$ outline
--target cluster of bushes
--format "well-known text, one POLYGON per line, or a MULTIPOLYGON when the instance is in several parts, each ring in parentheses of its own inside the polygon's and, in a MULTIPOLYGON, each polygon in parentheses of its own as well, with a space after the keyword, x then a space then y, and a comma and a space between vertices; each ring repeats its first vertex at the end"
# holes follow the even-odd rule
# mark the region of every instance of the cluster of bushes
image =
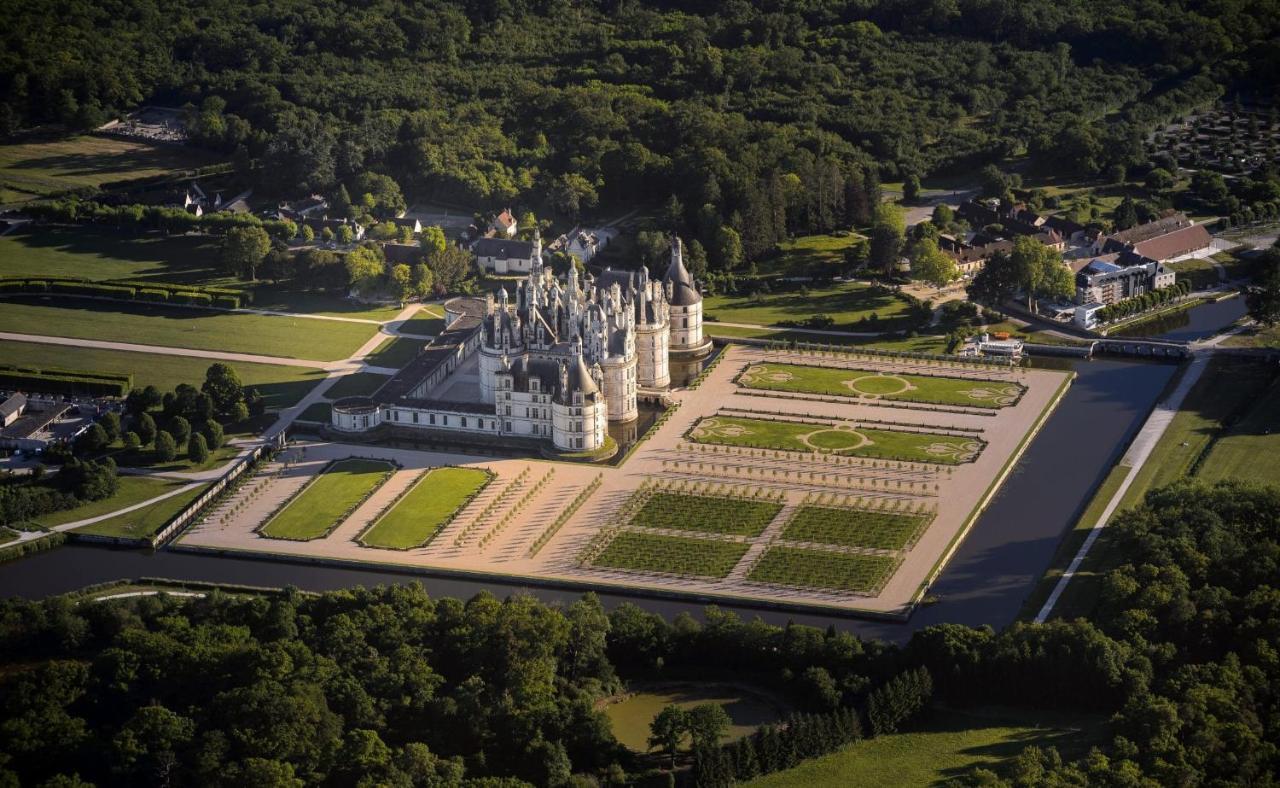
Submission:
POLYGON ((0 564, 59 546, 65 542, 66 536, 61 532, 54 531, 35 539, 7 546, 0 546, 0 564))
POLYGON ((1152 291, 1114 303, 1099 310, 1097 316, 1099 323, 1108 323, 1145 312, 1183 297, 1190 293, 1192 285, 1188 279, 1181 279, 1170 287, 1152 291))
POLYGON ((791 716, 780 726, 762 726, 752 735, 726 745, 699 749, 695 752, 692 774, 693 785, 703 788, 746 782, 760 776, 794 767, 804 760, 828 754, 863 738, 863 731, 858 712, 849 706, 826 714, 802 714, 791 716))
POLYGON ((0 526, 32 520, 51 513, 73 508, 84 503, 108 498, 116 492, 118 485, 115 463, 109 457, 99 461, 78 459, 71 457, 56 474, 48 475, 40 465, 29 475, 6 474, 0 477, 0 526))
POLYGON ((0 366, 0 388, 14 389, 22 391, 37 391, 43 393, 114 397, 124 397, 132 387, 133 377, 129 374, 102 373, 52 368, 35 368, 12 366, 0 366))
POLYGON ((126 300, 132 300, 234 309, 250 299, 249 293, 229 289, 159 283, 142 280, 106 280, 98 281, 60 277, 56 278, 13 278, 0 280, 0 293, 15 294, 44 294, 49 293, 126 300))
POLYGON ((286 241, 297 235, 298 229, 294 222, 286 220, 264 220, 252 214, 217 212, 196 216, 183 209, 141 204, 110 205, 72 198, 24 206, 24 212, 38 220, 67 223, 90 223, 111 225, 121 229, 156 230, 170 234, 201 232, 222 235, 237 227, 260 227, 273 237, 286 241))

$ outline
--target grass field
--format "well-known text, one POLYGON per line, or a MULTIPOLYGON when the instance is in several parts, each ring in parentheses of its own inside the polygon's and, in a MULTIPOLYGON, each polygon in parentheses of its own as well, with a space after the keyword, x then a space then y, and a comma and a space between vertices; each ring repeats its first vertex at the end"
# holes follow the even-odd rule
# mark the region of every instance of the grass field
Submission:
POLYGON ((855 743, 834 754, 807 761, 792 769, 775 773, 747 783, 752 788, 843 788, 847 786, 892 786, 904 788, 923 788, 941 785, 976 767, 998 769, 1028 746, 1056 747, 1065 760, 1080 757, 1092 746, 1103 742, 1105 725, 1094 718, 1069 716, 1050 712, 992 708, 969 710, 935 709, 918 731, 893 734, 855 743))
POLYGON ((738 385, 755 389, 849 397, 881 399, 987 408, 1000 408, 1015 404, 1026 390, 1023 385, 1011 382, 952 377, 878 373, 874 371, 793 364, 761 363, 748 366, 737 378, 738 385))
POLYGON ((862 235, 851 233, 843 236, 825 234, 802 236, 778 244, 776 254, 761 263, 762 269, 767 272, 774 272, 797 275, 808 275, 817 267, 825 268, 829 265, 828 274, 836 274, 845 269, 844 260, 844 253, 847 248, 864 239, 862 235))
POLYGON ((336 399, 351 396, 369 396, 390 379, 390 376, 366 372, 355 372, 338 378, 324 394, 331 399, 336 399))
POLYGON ((445 320, 420 311, 417 315, 403 322, 399 327, 400 332, 410 335, 428 337, 438 335, 445 327, 445 320))
POLYGON ((1197 477, 1210 481, 1233 479, 1280 485, 1280 465, 1273 459, 1280 455, 1280 379, 1275 379, 1266 392, 1252 399, 1248 411, 1214 442, 1197 473, 1197 477))
POLYGON ((4 299, 0 314, 0 331, 133 343, 138 344, 245 353, 323 361, 347 358, 375 333, 376 327, 369 324, 221 312, 189 308, 129 303, 120 303, 66 297, 18 296, 4 299))
POLYGON ((48 527, 99 516, 131 506, 182 486, 185 482, 141 476, 121 475, 119 479, 119 484, 116 494, 106 499, 87 503, 81 506, 45 515, 36 520, 37 524, 48 527))
POLYGON ((315 402, 310 405, 298 415, 297 420, 304 421, 317 422, 326 424, 330 423, 332 406, 327 402, 315 402))
POLYGON ((719 496, 656 492, 645 501, 630 523, 635 526, 754 536, 762 532, 782 508, 778 502, 719 496))
POLYGON ((238 280, 227 277, 218 260, 218 243, 216 239, 198 236, 137 235, 103 228, 86 226, 82 227, 41 227, 17 231, 0 238, 0 277, 40 276, 81 277, 92 279, 154 279, 161 282, 198 285, 239 286, 238 280))
POLYGON ((797 329, 748 328, 708 322, 704 324, 704 335, 725 339, 749 338, 791 342, 807 342, 854 347, 871 347, 914 352, 940 354, 946 352, 947 340, 945 336, 934 334, 921 334, 914 337, 867 337, 833 334, 820 334, 797 329))
POLYGON ((787 713, 785 708, 765 695, 738 686, 685 682, 640 685, 623 700, 608 705, 605 710, 615 737, 625 746, 637 752, 649 752, 647 740, 650 732, 649 727, 654 717, 666 706, 674 705, 686 710, 698 705, 712 703, 722 706, 731 719, 725 741, 735 740, 751 734, 759 726, 775 722, 787 713))
POLYGON ((364 358, 369 365, 399 369, 409 363, 422 349, 427 343, 423 340, 403 337, 387 338, 371 353, 364 358))
POLYGON ((940 464, 959 464, 975 460, 985 444, 981 439, 941 434, 854 427, 849 424, 828 425, 734 416, 718 415, 701 419, 689 432, 690 440, 702 443, 805 452, 819 451, 844 455, 940 464))
MULTIPOLYGON (((0 341, 0 364, 40 367, 54 362, 60 368, 134 374, 134 386, 154 385, 163 391, 172 390, 178 383, 187 383, 199 388, 211 361, 195 357, 174 356, 62 346, 53 346, 28 342, 0 341)), ((268 408, 279 409, 295 404, 323 379, 325 374, 322 370, 287 366, 232 362, 244 385, 258 389, 266 400, 268 408)))
POLYGON ((135 511, 75 529, 76 533, 92 534, 133 538, 147 538, 155 534, 188 505, 199 497, 206 489, 206 485, 198 485, 192 489, 135 511))
POLYGON ((877 593, 895 572, 900 559, 893 556, 835 552, 778 545, 772 545, 748 575, 748 579, 764 583, 871 594, 877 593))
POLYGON ((97 186, 107 182, 148 177, 208 165, 218 161, 211 154, 197 149, 91 136, 79 136, 63 140, 0 145, 0 202, 14 202, 85 186, 97 186))
POLYGON ((261 534, 272 538, 307 540, 323 537, 354 508, 387 479, 392 471, 392 466, 387 462, 352 458, 333 463, 308 484, 261 528, 261 534))
POLYGON ((832 330, 887 331, 906 327, 909 308, 906 302, 891 292, 874 293, 869 286, 855 283, 842 283, 833 287, 810 290, 807 294, 800 291, 753 295, 719 295, 705 298, 703 309, 707 320, 758 325, 775 325, 782 321, 803 321, 817 314, 826 314, 835 321, 832 330))
POLYGON ((360 537, 360 542, 368 546, 395 549, 408 549, 426 544, 455 517, 459 510, 489 483, 491 475, 485 471, 471 468, 444 467, 431 470, 416 482, 414 487, 360 537))
POLYGON ((932 519, 932 515, 902 513, 810 505, 800 506, 782 532, 783 539, 846 546, 899 550, 913 543, 932 519))
POLYGON ((726 577, 750 546, 742 542, 671 536, 621 530, 592 562, 593 566, 693 576, 720 578, 726 577))

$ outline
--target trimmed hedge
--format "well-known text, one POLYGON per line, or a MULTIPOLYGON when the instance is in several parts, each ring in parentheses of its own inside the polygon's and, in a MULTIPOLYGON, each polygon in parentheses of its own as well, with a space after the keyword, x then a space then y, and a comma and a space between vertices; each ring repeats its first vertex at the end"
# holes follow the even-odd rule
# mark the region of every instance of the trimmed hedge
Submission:
POLYGON ((0 387, 57 394, 82 394, 94 396, 124 397, 132 388, 133 379, 131 374, 98 373, 52 368, 41 369, 6 366, 0 368, 0 387))
POLYGON ((152 282, 144 280, 106 280, 96 281, 84 279, 60 277, 47 279, 12 278, 0 280, 0 293, 29 294, 57 293, 76 296, 83 296, 210 307, 215 306, 225 309, 237 309, 249 300, 249 294, 223 288, 210 288, 152 282))

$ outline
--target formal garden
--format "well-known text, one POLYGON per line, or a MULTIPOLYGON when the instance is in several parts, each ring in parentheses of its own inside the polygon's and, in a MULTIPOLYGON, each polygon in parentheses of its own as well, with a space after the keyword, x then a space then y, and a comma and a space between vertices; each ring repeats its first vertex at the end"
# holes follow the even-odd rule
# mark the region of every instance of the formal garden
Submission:
POLYGON ((1020 384, 1008 381, 886 372, 863 369, 780 363, 756 363, 745 368, 735 382, 745 388, 784 392, 890 400, 931 404, 989 408, 1001 408, 1016 404, 1026 389, 1020 384))
POLYGON ((408 549, 426 545, 455 518, 457 514, 487 486, 494 475, 485 469, 453 467, 442 467, 428 470, 386 509, 358 539, 364 546, 393 549, 408 549))
POLYGON ((630 525, 663 529, 687 530, 721 534, 758 536, 782 509, 782 504, 774 500, 760 500, 738 497, 732 498, 702 494, 661 491, 644 491, 639 495, 648 495, 630 521, 630 525))
POLYGON ((934 464, 956 465, 976 460, 986 443, 977 437, 938 433, 872 428, 845 422, 789 421, 718 414, 698 420, 686 436, 692 442, 810 453, 815 452, 934 464))
POLYGON ((388 479, 395 469, 391 462, 360 458, 350 458, 330 463, 313 479, 287 500, 265 523, 259 530, 262 535, 270 538, 306 541, 324 537, 349 516, 354 509, 362 503, 388 479))
POLYGON ((849 592, 870 595, 878 594, 891 577, 901 561, 900 556, 829 551, 772 544, 747 575, 749 580, 769 584, 849 592))
MULTIPOLYGON (((863 502, 857 507, 805 504, 798 507, 783 529, 782 538, 795 541, 890 550, 908 549, 915 542, 935 517, 935 512, 923 510, 898 511, 883 509, 872 509, 870 502, 863 502)), ((898 503, 897 499, 876 499, 881 502, 888 500, 898 503)))
POLYGON ((618 531, 602 550, 586 561, 590 566, 636 571, 709 578, 725 578, 751 547, 747 542, 705 539, 624 530, 618 531))

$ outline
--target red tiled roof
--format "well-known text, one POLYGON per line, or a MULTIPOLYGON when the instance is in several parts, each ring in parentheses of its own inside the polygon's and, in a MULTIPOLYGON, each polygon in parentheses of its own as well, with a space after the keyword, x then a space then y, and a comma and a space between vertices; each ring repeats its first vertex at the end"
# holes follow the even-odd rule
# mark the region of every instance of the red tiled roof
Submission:
POLYGON ((1213 239, 1203 225, 1198 224, 1179 229, 1169 233, 1134 244, 1133 252, 1156 261, 1163 261, 1209 247, 1213 239))

